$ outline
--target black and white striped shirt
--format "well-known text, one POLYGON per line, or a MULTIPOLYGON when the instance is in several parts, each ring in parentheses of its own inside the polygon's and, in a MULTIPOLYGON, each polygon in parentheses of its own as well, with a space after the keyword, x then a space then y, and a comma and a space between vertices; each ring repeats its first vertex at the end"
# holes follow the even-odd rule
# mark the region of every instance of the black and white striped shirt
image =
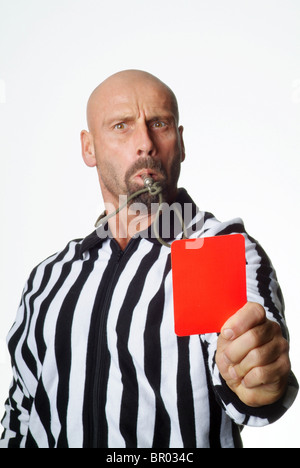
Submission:
MULTIPOLYGON (((33 270, 24 289, 16 320, 8 336, 9 349, 12 359, 14 376, 2 424, 4 428, 0 447, 111 447, 115 448, 150 447, 155 448, 178 447, 237 447, 241 444, 239 427, 243 425, 261 426, 277 420, 292 403, 297 393, 297 383, 292 373, 288 390, 283 398, 276 404, 260 408, 250 408, 243 404, 224 382, 215 363, 217 334, 185 337, 177 337, 174 333, 170 250, 155 239, 138 236, 132 238, 125 250, 121 250, 115 240, 95 232, 84 239, 71 241, 65 249, 45 260, 33 270)), ((200 220, 200 228, 192 231, 191 237, 210 236, 242 232, 246 241, 247 283, 247 299, 262 304, 271 320, 277 320, 286 336, 281 292, 271 263, 259 244, 248 236, 240 219, 222 223, 209 213, 199 211, 185 191, 181 190, 177 200, 183 207, 186 202, 193 205, 193 219, 190 229, 200 220)))

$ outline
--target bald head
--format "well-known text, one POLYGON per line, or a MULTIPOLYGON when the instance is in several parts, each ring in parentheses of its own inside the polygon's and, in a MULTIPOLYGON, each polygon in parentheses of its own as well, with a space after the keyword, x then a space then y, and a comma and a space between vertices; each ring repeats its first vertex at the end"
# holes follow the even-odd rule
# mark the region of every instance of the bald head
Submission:
POLYGON ((172 90, 163 82, 153 75, 147 72, 139 70, 126 70, 117 73, 111 76, 101 83, 92 93, 88 101, 87 110, 87 121, 90 132, 93 133, 99 116, 108 107, 112 108, 114 105, 118 95, 118 102, 124 94, 124 101, 128 93, 134 91, 143 95, 143 89, 152 90, 154 94, 159 92, 165 96, 166 104, 170 106, 173 112, 177 125, 179 120, 179 116, 178 105, 176 97, 172 90))
POLYGON ((85 163, 90 167, 96 167, 104 200, 117 206, 120 194, 130 195, 140 189, 143 184, 141 172, 150 174, 152 178, 160 183, 163 188, 164 199, 168 201, 175 199, 181 163, 185 157, 183 137, 183 127, 178 125, 178 107, 176 97, 169 87, 156 77, 146 72, 137 70, 127 70, 112 75, 103 82, 94 90, 89 99, 87 109, 87 116, 89 131, 83 130, 81 134, 82 153, 85 163))

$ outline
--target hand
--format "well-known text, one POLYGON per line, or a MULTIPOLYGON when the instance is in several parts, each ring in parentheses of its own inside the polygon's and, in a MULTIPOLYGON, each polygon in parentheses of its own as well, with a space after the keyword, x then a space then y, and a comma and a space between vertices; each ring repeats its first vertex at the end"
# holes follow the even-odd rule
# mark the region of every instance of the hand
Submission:
POLYGON ((289 348, 288 342, 283 338, 280 327, 278 324, 267 319, 264 308, 259 304, 249 302, 227 321, 222 328, 218 341, 216 360, 219 371, 231 390, 236 393, 240 400, 248 406, 257 407, 271 404, 277 401, 285 392, 290 371, 289 348))

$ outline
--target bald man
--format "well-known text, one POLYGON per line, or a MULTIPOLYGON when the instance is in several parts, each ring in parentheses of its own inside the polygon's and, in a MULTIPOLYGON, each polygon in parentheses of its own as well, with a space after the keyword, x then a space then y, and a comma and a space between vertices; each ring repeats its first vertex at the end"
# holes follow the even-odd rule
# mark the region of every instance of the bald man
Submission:
MULTIPOLYGON (((184 147, 182 136, 183 127, 178 127, 179 116, 176 98, 171 90, 157 78, 147 73, 139 71, 126 71, 112 76, 101 84, 92 94, 88 102, 87 113, 89 132, 85 131, 81 132, 83 159, 88 166, 97 168, 103 199, 108 207, 118 208, 120 195, 130 195, 143 186, 142 176, 148 174, 163 187, 164 200, 171 204, 175 199, 177 192, 177 183, 180 172, 180 165, 185 156, 184 147)), ((130 239, 128 235, 120 237, 115 228, 117 223, 123 234, 129 232, 128 226, 132 218, 128 216, 128 212, 121 211, 117 216, 118 221, 110 224, 114 237, 122 248, 125 248, 130 239)), ((141 230, 151 224, 151 211, 146 218, 141 219, 141 230)), ((145 203, 152 203, 156 201, 147 194, 138 199, 145 203)))
POLYGON ((14 375, 3 421, 2 447, 76 448, 152 448, 241 447, 240 429, 243 425, 260 426, 276 421, 292 405, 299 387, 291 371, 288 350, 288 333, 285 325, 283 299, 272 264, 261 246, 247 234, 240 219, 220 223, 211 213, 200 211, 186 191, 177 186, 185 151, 176 98, 171 89, 151 74, 136 70, 127 70, 111 76, 95 89, 89 100, 87 108, 88 129, 81 132, 83 159, 88 166, 96 167, 106 211, 98 220, 97 230, 84 239, 70 241, 63 250, 45 260, 34 269, 26 283, 17 317, 8 337, 14 375), (169 244, 182 237, 207 237, 241 232, 245 237, 247 270, 247 303, 223 325, 220 335, 216 333, 178 337, 174 332, 172 273, 169 244), (166 212, 176 203, 186 226, 169 218, 168 235, 163 235, 162 217, 157 217, 158 205, 163 202, 166 212), (151 227, 157 222, 155 236, 151 227), (191 215, 187 223, 186 210, 191 215))

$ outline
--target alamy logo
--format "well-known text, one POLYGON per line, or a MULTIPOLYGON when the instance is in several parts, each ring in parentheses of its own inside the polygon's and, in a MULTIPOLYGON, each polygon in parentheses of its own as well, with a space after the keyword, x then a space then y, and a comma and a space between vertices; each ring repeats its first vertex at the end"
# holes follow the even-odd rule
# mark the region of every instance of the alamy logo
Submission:
MULTIPOLYGON (((122 238, 132 237, 137 235, 143 238, 151 238, 153 239, 157 237, 157 232, 155 232, 155 222, 147 229, 140 231, 140 219, 149 215, 154 221, 158 208, 160 212, 159 225, 159 235, 164 239, 173 239, 180 236, 183 231, 190 237, 197 237, 197 234, 202 230, 204 220, 200 211, 195 217, 194 207, 192 203, 187 203, 181 204, 176 202, 170 205, 164 202, 162 204, 156 203, 152 203, 150 212, 147 205, 140 203, 133 203, 129 208, 129 214, 134 217, 127 224, 127 231, 122 233, 119 230, 119 237, 122 238)), ((111 230, 105 221, 101 224, 100 220, 100 225, 97 229, 97 235, 101 238, 112 237, 111 230)), ((115 211, 115 206, 106 202, 105 206, 107 214, 115 211)), ((115 215, 109 219, 110 226, 115 222, 115 232, 117 225, 117 220, 115 215)), ((119 198, 119 206, 124 205, 124 198, 126 203, 126 196, 122 195, 119 198)), ((197 246, 188 248, 200 248, 200 242, 197 246)), ((103 213, 103 220, 105 216, 103 213)), ((127 217, 127 209, 126 214, 127 217)))

